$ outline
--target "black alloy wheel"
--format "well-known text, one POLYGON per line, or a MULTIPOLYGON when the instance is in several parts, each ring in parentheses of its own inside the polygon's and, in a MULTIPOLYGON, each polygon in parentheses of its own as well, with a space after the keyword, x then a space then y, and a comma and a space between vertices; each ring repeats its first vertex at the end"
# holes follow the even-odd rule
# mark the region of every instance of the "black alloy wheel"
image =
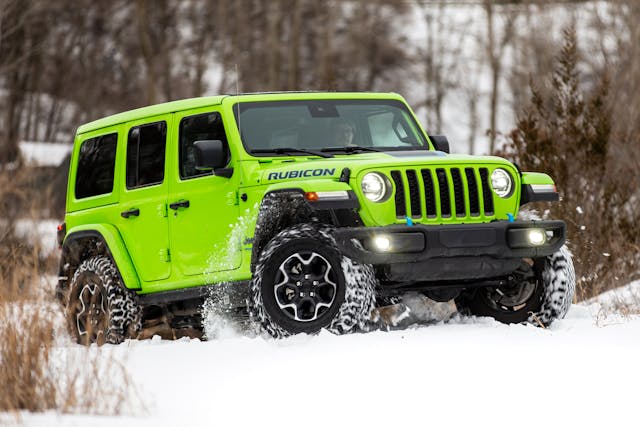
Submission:
POLYGON ((344 299, 345 290, 344 279, 340 266, 340 259, 337 252, 317 241, 302 238, 285 243, 274 253, 268 265, 266 265, 263 273, 261 290, 265 309, 272 319, 289 333, 314 333, 331 323, 344 299))
POLYGON ((275 300, 282 313, 290 319, 299 322, 312 322, 317 320, 332 307, 333 302, 335 301, 338 288, 338 274, 326 258, 314 251, 301 251, 291 255, 281 263, 276 274, 274 292, 275 300))

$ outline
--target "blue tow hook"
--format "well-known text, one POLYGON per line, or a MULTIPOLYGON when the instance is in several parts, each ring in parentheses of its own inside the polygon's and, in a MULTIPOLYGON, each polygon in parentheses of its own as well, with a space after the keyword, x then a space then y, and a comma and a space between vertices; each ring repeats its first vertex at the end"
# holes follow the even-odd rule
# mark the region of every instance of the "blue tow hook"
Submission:
POLYGON ((406 218, 405 216, 407 226, 413 226, 414 224, 411 218, 407 216, 406 218))
POLYGON ((515 219, 514 218, 513 214, 509 213, 507 213, 508 221, 510 222, 514 222, 515 219))

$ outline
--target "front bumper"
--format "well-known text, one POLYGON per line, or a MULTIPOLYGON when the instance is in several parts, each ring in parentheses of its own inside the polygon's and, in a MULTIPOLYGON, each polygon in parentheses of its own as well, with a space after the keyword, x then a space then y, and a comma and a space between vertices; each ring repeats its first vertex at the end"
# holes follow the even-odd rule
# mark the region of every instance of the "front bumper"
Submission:
POLYGON ((387 279, 395 281, 434 281, 485 278, 505 275, 517 269, 523 258, 536 258, 548 256, 557 251, 566 241, 566 224, 562 221, 496 221, 491 223, 444 225, 427 225, 345 228, 337 229, 335 235, 338 246, 343 253, 357 262, 384 267, 387 279), (541 231, 546 235, 544 243, 534 246, 528 242, 528 233, 533 229, 541 231), (381 250, 376 244, 376 238, 385 238, 389 243, 388 250, 381 250))

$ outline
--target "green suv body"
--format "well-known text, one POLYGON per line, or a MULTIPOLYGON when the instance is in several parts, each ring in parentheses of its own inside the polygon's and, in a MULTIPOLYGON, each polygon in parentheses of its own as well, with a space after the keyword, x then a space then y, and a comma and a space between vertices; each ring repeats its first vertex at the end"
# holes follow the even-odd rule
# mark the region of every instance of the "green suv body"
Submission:
POLYGON ((400 95, 372 93, 276 93, 206 97, 160 104, 115 115, 83 125, 77 130, 68 181, 65 226, 60 239, 63 248, 58 293, 65 305, 70 326, 80 340, 115 342, 138 332, 142 321, 161 311, 174 313, 171 327, 197 327, 199 302, 213 291, 237 310, 247 308, 274 337, 324 328, 340 331, 365 328, 372 310, 409 292, 419 292, 437 300, 455 299, 461 311, 490 315, 502 321, 523 321, 541 315, 546 323, 565 314, 573 292, 571 259, 564 248, 565 226, 561 221, 516 221, 523 203, 559 199, 550 176, 522 171, 503 158, 449 154, 446 138, 428 136, 400 95), (550 291, 548 274, 556 256, 567 264, 564 296, 552 300, 543 296, 550 291), (133 315, 119 313, 124 305, 133 315), (359 299, 349 299, 353 293, 365 295, 359 299), (553 311, 544 305, 560 304, 553 311))

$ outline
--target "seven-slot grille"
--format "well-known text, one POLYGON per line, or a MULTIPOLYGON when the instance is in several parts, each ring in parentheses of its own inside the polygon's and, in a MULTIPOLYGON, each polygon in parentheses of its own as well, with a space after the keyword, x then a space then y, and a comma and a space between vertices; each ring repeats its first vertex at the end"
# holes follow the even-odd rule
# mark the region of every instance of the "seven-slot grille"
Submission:
POLYGON ((487 168, 435 168, 392 170, 390 174, 395 186, 395 201, 396 215, 400 220, 408 216, 414 219, 424 218, 428 219, 490 216, 494 215, 493 196, 489 181, 489 172, 487 168))

